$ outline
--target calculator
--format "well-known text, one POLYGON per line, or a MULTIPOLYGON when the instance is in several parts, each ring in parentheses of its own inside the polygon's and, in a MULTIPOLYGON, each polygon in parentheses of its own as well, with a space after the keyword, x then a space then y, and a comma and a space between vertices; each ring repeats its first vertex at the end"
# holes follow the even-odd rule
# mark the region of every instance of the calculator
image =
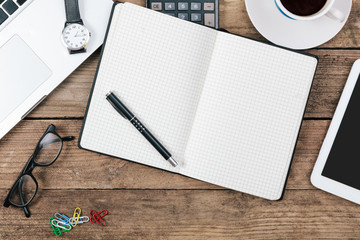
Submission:
POLYGON ((147 7, 153 10, 157 11, 185 20, 200 24, 217 29, 219 26, 219 0, 147 0, 147 7))

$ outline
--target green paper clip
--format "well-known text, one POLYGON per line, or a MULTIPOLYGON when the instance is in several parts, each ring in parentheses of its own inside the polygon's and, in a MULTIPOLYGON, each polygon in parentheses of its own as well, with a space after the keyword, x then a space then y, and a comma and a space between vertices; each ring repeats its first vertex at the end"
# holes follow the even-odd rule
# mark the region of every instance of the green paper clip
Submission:
POLYGON ((60 236, 61 234, 60 228, 56 227, 52 224, 52 220, 55 218, 50 218, 49 221, 52 228, 53 233, 57 236, 60 236))
POLYGON ((68 230, 63 229, 63 230, 56 226, 54 226, 53 222, 54 218, 50 218, 49 220, 50 224, 51 225, 53 230, 52 229, 53 233, 57 236, 60 236, 61 234, 62 233, 70 231, 72 228, 72 227, 68 230))

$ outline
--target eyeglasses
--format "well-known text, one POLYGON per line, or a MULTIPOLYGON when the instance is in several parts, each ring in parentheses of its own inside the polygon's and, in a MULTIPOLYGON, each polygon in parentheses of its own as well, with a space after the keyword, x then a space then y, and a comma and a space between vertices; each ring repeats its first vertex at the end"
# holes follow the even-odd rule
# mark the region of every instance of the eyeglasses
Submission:
POLYGON ((24 210, 26 217, 30 217, 30 212, 27 207, 31 202, 34 198, 38 190, 38 184, 35 178, 32 173, 33 169, 38 166, 41 167, 47 167, 51 165, 56 161, 60 154, 63 146, 63 141, 71 141, 75 138, 72 136, 61 138, 55 131, 55 125, 50 125, 45 132, 37 144, 35 149, 33 153, 29 159, 15 182, 11 188, 6 198, 4 203, 4 207, 8 207, 11 205, 20 208, 24 208, 24 210))

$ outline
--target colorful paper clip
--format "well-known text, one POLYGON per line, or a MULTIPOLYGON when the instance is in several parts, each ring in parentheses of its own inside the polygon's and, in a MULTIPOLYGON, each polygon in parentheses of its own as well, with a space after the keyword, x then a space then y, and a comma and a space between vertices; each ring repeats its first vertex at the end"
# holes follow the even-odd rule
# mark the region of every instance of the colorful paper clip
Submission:
POLYGON ((70 218, 65 215, 66 214, 55 213, 54 215, 56 219, 68 225, 70 225, 70 218))
POLYGON ((64 222, 60 221, 56 219, 52 219, 51 223, 54 224, 52 225, 61 229, 69 231, 72 230, 72 226, 64 222))
MULTIPOLYGON (((79 217, 79 219, 77 223, 77 224, 81 224, 85 223, 89 221, 89 217, 87 216, 81 216, 83 217, 79 217)), ((70 218, 70 222, 74 221, 72 220, 74 219, 70 218)))
POLYGON ((72 226, 75 227, 78 223, 80 217, 81 211, 81 209, 77 207, 74 211, 73 218, 72 216, 71 221, 69 221, 72 226))
POLYGON ((54 220, 54 218, 50 218, 49 221, 51 226, 53 230, 52 229, 53 233, 57 236, 59 236, 62 234, 60 233, 71 231, 69 230, 61 230, 60 228, 53 225, 52 220, 54 220))
POLYGON ((97 223, 101 226, 105 226, 105 220, 101 219, 108 214, 108 211, 107 210, 103 210, 99 212, 97 212, 93 210, 92 210, 89 212, 90 216, 90 221, 93 223, 97 223))

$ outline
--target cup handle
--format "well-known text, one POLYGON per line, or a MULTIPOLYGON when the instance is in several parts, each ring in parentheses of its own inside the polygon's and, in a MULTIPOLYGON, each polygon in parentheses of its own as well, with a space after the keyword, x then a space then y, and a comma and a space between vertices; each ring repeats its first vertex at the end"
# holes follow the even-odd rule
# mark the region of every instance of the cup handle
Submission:
POLYGON ((331 8, 326 14, 326 16, 332 19, 333 20, 337 21, 341 23, 342 22, 345 20, 345 14, 339 10, 335 8, 331 8))

